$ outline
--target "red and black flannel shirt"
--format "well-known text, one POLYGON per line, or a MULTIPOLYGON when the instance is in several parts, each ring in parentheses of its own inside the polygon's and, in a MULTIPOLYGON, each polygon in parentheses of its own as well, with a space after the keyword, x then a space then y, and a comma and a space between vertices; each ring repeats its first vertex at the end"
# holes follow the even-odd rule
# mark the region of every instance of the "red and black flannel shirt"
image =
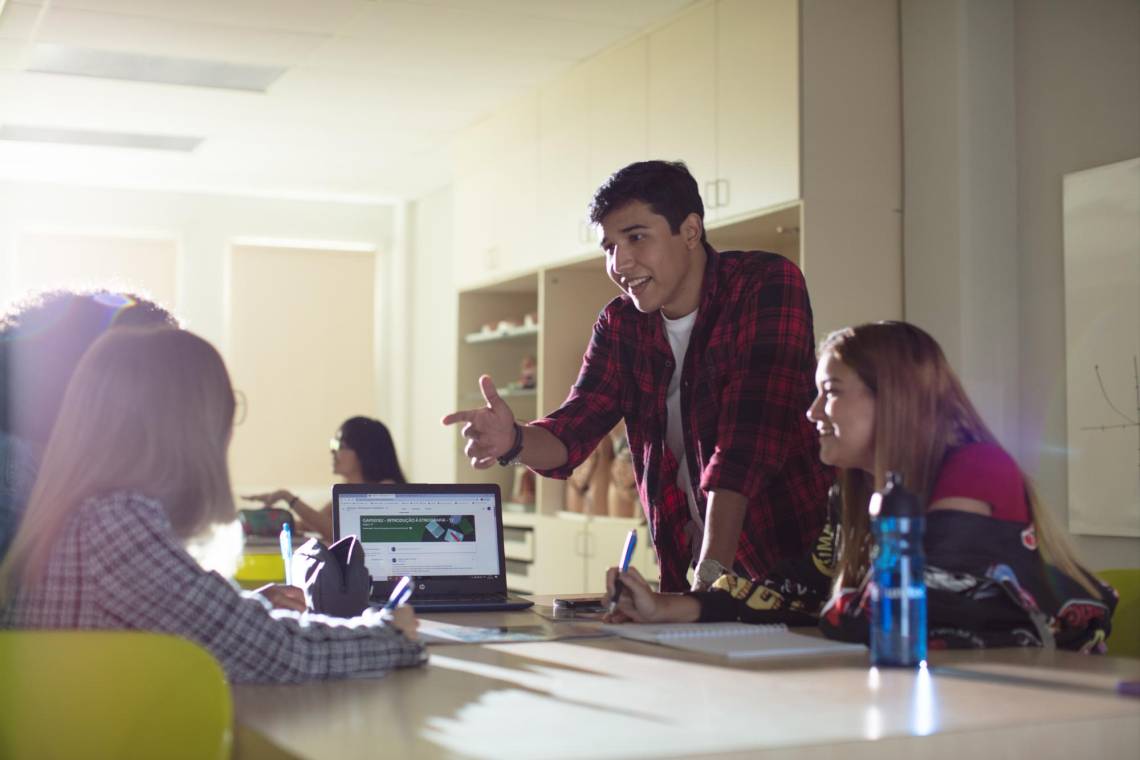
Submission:
MULTIPOLYGON (((726 489, 742 493, 749 501, 734 568, 743 577, 763 578, 778 561, 803 556, 823 527, 832 472, 818 460, 818 440, 805 414, 814 398, 815 359, 811 307, 800 269, 784 258, 767 252, 717 252, 708 246, 700 307, 685 357, 681 385, 682 424, 691 481, 698 484, 698 508, 703 516, 709 491, 726 489)), ((691 520, 687 499, 677 485, 677 462, 666 444, 666 394, 675 363, 659 313, 641 314, 625 294, 608 304, 600 313, 577 380, 562 407, 534 424, 549 430, 564 443, 570 455, 564 467, 536 472, 546 477, 567 478, 623 416, 626 422, 638 488, 660 563, 662 591, 685 590, 693 553, 685 527, 691 520)))

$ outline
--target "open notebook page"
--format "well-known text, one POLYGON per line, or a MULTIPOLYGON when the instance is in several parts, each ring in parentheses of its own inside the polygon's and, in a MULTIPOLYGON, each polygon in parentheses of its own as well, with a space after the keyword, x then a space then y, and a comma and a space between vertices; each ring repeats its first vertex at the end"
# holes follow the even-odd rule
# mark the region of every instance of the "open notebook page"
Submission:
POLYGON ((735 659, 852 653, 866 653, 866 648, 859 644, 852 644, 791 632, 783 625, 758 625, 739 623, 696 623, 692 624, 623 624, 602 626, 603 630, 625 638, 661 644, 681 649, 735 659))

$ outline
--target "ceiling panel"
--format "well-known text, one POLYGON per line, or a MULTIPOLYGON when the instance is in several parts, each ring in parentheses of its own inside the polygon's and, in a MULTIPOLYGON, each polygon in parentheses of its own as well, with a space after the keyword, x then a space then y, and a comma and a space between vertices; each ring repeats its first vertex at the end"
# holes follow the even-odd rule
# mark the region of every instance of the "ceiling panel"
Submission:
POLYGON ((49 13, 37 36, 37 41, 82 47, 180 57, 269 65, 293 65, 323 41, 330 39, 330 35, 254 29, 191 21, 180 21, 57 8, 49 13))
POLYGON ((73 9, 184 22, 196 22, 265 30, 288 31, 311 34, 334 34, 348 24, 358 9, 373 4, 365 0, 192 0, 53 0, 51 9, 73 9))
POLYGON ((410 197, 449 181, 449 145, 463 129, 544 84, 582 60, 678 12, 693 0, 176 0, 54 0, 37 30, 38 0, 10 0, 0 16, 0 124, 201 136, 205 141, 189 156, 163 156, 151 151, 65 146, 0 144, 0 177, 269 194, 410 197), (35 41, 104 50, 287 67, 265 94, 22 72, 25 48, 35 41))

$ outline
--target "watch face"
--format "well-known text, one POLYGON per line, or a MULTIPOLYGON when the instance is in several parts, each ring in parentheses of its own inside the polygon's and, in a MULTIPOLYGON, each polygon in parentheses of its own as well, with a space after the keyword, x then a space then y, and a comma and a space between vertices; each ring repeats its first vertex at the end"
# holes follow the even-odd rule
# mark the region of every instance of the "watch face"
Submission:
POLYGON ((722 575, 725 570, 724 566, 716 560, 705 560, 698 565, 697 572, 697 576, 700 581, 711 585, 722 575))

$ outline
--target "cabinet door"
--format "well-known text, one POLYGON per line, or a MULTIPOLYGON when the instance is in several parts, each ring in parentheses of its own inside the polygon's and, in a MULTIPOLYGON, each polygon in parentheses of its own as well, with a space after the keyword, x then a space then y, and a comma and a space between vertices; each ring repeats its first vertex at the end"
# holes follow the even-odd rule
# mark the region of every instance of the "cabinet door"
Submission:
POLYGON ((589 162, 590 151, 588 114, 589 90, 586 67, 577 67, 544 89, 539 97, 538 193, 539 205, 539 221, 535 252, 536 265, 562 262, 579 254, 590 244, 586 224, 586 208, 593 191, 589 162))
POLYGON ((586 577, 585 581, 586 593, 601 592, 605 590, 605 576, 607 569, 619 565, 627 536, 631 529, 639 529, 638 542, 631 565, 648 578, 650 569, 639 565, 639 551, 642 547, 642 542, 646 537, 635 519, 607 518, 592 519, 589 523, 589 539, 585 550, 586 577))
POLYGON ((491 203, 492 195, 489 189, 492 185, 493 175, 489 169, 478 169, 457 177, 454 182, 453 275, 456 286, 460 288, 467 287, 485 279, 496 263, 494 237, 496 222, 495 218, 496 212, 491 203))
MULTIPOLYGON (((629 44, 604 53, 586 63, 588 86, 589 181, 589 195, 583 201, 584 208, 598 187, 612 174, 627 165, 647 158, 647 128, 648 40, 642 37, 629 44)), ((597 248, 597 238, 593 234, 586 240, 588 247, 597 248)))
POLYGON ((537 265, 534 252, 537 227, 538 203, 537 197, 538 177, 538 120, 537 95, 531 95, 520 100, 506 110, 497 121, 496 135, 498 146, 493 156, 496 161, 488 202, 494 205, 494 229, 490 276, 509 275, 534 270, 537 265))
POLYGON ((587 538, 587 523, 581 519, 566 519, 556 516, 536 516, 534 542, 534 559, 532 577, 534 594, 577 594, 586 593, 584 555, 587 538))
POLYGON ((716 218, 729 218, 799 198, 798 14, 796 0, 721 0, 717 5, 717 96, 716 135, 718 177, 716 218))
POLYGON ((648 151, 652 159, 683 160, 697 181, 705 202, 707 218, 715 218, 715 210, 706 190, 716 177, 716 97, 715 88, 716 56, 715 51, 716 5, 706 4, 680 17, 649 36, 648 151))

